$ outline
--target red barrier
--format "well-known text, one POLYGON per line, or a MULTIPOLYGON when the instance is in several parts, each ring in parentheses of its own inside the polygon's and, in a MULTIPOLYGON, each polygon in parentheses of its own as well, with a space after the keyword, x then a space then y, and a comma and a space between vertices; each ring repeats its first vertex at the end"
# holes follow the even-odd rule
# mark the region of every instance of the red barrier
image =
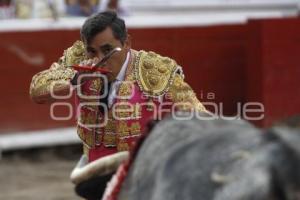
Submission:
POLYGON ((279 20, 274 19, 268 20, 255 20, 250 22, 247 27, 248 39, 248 47, 247 51, 248 55, 247 74, 246 101, 258 101, 262 102, 265 108, 265 119, 256 124, 263 126, 270 126, 272 123, 280 120, 300 113, 300 89, 299 85, 300 73, 300 18, 292 18, 279 20))
MULTIPOLYGON (((239 105, 249 101, 258 101, 263 103, 265 107, 265 119, 253 123, 262 126, 268 126, 274 121, 300 112, 300 93, 297 84, 297 80, 300 76, 299 58, 300 52, 300 32, 299 19, 279 19, 275 20, 256 20, 246 24, 203 27, 157 28, 130 29, 129 32, 132 37, 133 48, 156 51, 162 55, 172 57, 183 67, 187 81, 194 89, 201 101, 212 101, 224 107, 223 114, 234 115, 238 112, 239 105)), ((50 107, 46 105, 36 105, 30 101, 28 93, 30 81, 34 74, 49 67, 51 63, 59 58, 64 50, 79 38, 79 30, 52 31, 12 32, 0 33, 0 49, 1 61, 0 68, 1 72, 0 87, 2 92, 0 104, 1 111, 0 118, 0 133, 7 132, 42 129, 67 126, 75 124, 74 118, 68 121, 53 121, 50 117, 50 107)), ((66 108, 56 110, 58 116, 67 115, 66 108)))

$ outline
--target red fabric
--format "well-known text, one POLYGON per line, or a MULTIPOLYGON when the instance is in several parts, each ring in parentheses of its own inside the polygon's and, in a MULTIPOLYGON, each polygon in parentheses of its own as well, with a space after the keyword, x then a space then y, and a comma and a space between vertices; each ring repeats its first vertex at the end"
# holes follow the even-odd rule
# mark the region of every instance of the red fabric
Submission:
POLYGON ((104 147, 102 144, 100 147, 95 147, 97 148, 91 149, 89 151, 89 162, 91 162, 100 158, 106 156, 113 154, 117 152, 117 149, 115 147, 111 148, 104 147))

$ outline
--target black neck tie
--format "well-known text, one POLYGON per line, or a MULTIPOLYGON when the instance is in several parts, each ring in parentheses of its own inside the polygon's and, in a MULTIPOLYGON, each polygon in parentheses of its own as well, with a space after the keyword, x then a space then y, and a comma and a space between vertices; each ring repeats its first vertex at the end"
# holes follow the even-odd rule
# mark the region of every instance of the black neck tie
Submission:
POLYGON ((102 105, 98 108, 101 110, 99 111, 103 113, 104 112, 104 108, 103 106, 105 105, 107 109, 108 109, 108 100, 109 94, 111 87, 111 82, 108 82, 107 87, 102 87, 101 92, 100 94, 104 94, 105 91, 103 90, 107 89, 106 94, 104 97, 100 98, 100 103, 104 104, 104 105, 102 105))

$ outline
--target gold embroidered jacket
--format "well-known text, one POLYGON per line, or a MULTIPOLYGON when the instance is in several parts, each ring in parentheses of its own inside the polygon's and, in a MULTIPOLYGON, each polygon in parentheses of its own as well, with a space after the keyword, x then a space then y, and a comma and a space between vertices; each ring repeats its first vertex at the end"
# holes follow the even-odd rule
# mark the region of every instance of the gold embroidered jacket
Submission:
MULTIPOLYGON (((182 73, 181 67, 179 67, 175 61, 167 57, 163 57, 153 52, 139 51, 136 61, 134 64, 134 78, 137 82, 141 90, 148 96, 155 97, 165 95, 175 103, 181 102, 183 110, 190 109, 191 107, 199 111, 206 111, 204 107, 197 98, 191 87, 184 81, 184 77, 182 73)), ((51 86, 56 85, 61 86, 69 84, 69 82, 75 75, 76 71, 69 66, 76 64, 78 64, 87 58, 85 54, 83 42, 77 40, 71 47, 64 51, 63 56, 48 69, 38 73, 33 78, 30 87, 30 96, 33 98, 41 96, 50 93, 51 86)))
MULTIPOLYGON (((132 50, 132 61, 128 67, 125 80, 135 83, 136 86, 148 99, 162 97, 173 104, 178 103, 177 110, 188 111, 192 109, 199 111, 206 111, 204 107, 197 98, 191 87, 185 82, 181 69, 174 60, 167 57, 163 57, 153 52, 139 51, 139 52, 132 50)), ((141 125, 138 121, 134 122, 130 122, 130 134, 127 122, 115 120, 109 117, 109 122, 101 132, 99 128, 88 128, 84 124, 96 124, 99 119, 99 111, 97 106, 87 105, 80 110, 80 118, 78 121, 77 132, 84 144, 84 152, 88 155, 90 161, 99 158, 99 152, 108 151, 112 153, 111 149, 116 147, 117 151, 128 150, 130 145, 128 144, 127 135, 134 138, 141 133, 141 125)), ((64 51, 63 55, 58 62, 53 63, 50 68, 35 75, 32 80, 30 87, 30 94, 33 99, 37 99, 41 96, 49 96, 51 85, 58 85, 62 88, 66 86, 70 85, 70 80, 75 76, 76 72, 70 66, 77 64, 86 59, 84 47, 82 42, 78 41, 71 47, 64 51)), ((99 78, 92 81, 87 90, 83 90, 83 93, 88 92, 84 95, 97 95, 101 90, 102 82, 99 78)), ((125 83, 119 87, 119 93, 124 95, 128 89, 127 87, 121 87, 127 85, 125 83)), ((84 102, 87 100, 78 97, 80 101, 84 102)), ((138 108, 138 105, 133 105, 138 108)))

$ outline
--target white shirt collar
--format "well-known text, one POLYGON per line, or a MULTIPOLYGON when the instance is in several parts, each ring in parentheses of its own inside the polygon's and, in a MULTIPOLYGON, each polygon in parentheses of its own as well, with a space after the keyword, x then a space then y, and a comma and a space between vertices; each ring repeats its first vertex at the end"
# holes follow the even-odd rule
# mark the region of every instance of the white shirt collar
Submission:
POLYGON ((109 109, 113 103, 115 97, 118 89, 119 84, 123 81, 124 81, 125 77, 126 71, 128 64, 130 56, 130 50, 127 54, 127 56, 124 63, 123 64, 119 73, 117 76, 115 81, 113 81, 109 92, 108 101, 108 103, 109 109))
POLYGON ((120 71, 116 78, 116 80, 120 81, 124 81, 125 77, 125 75, 128 64, 130 56, 130 50, 127 54, 126 60, 125 61, 122 66, 120 71))

